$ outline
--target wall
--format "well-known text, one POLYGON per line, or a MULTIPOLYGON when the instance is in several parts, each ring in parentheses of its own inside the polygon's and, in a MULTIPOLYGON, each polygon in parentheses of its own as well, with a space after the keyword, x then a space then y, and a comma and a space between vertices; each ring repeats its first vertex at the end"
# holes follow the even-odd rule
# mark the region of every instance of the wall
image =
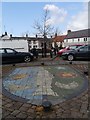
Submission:
POLYGON ((65 39, 64 42, 64 46, 66 46, 74 44, 86 44, 90 43, 90 37, 86 39, 88 40, 86 41, 84 41, 84 38, 79 38, 79 40, 78 42, 78 38, 70 39, 65 39))
POLYGON ((34 41, 32 41, 31 42, 29 41, 29 46, 31 46, 30 49, 32 49, 34 46, 37 48, 41 48, 39 47, 39 41, 35 41, 35 44, 34 41), (36 47, 37 46, 37 47, 36 47))
POLYGON ((27 40, 19 39, 21 40, 0 40, 0 48, 4 47, 3 48, 5 47, 6 48, 12 48, 20 52, 28 52, 28 44, 27 40))

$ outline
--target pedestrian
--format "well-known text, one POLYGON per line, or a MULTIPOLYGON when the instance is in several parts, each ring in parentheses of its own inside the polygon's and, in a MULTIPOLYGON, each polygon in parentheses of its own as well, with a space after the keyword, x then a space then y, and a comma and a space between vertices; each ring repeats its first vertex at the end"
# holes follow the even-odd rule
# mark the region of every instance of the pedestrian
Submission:
POLYGON ((56 48, 54 46, 53 50, 55 57, 56 55, 56 48))
POLYGON ((52 49, 50 49, 50 56, 52 59, 53 56, 52 49))
POLYGON ((31 50, 34 56, 34 57, 38 58, 38 51, 35 47, 35 45, 32 50, 31 50))

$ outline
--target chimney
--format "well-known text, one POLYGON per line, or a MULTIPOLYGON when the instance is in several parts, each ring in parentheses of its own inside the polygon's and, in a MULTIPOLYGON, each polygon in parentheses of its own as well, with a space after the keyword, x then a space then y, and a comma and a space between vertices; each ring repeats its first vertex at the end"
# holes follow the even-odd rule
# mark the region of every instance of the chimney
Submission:
POLYGON ((57 37, 57 33, 55 33, 55 37, 57 37))
POLYGON ((10 34, 10 38, 12 38, 12 34, 10 34))
POLYGON ((28 34, 26 34, 26 37, 28 37, 28 34))
POLYGON ((3 33, 1 37, 5 36, 3 35, 3 33))
POLYGON ((37 35, 36 33, 36 37, 37 39, 37 35))
POLYGON ((7 32, 5 32, 5 35, 7 35, 7 32))
POLYGON ((67 33, 68 34, 72 31, 70 30, 68 30, 67 33))

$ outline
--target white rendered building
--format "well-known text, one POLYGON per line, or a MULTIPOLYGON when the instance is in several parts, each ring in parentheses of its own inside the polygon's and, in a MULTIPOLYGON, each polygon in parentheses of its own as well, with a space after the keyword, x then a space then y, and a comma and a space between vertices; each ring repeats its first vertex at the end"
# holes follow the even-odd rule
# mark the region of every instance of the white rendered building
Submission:
POLYGON ((86 44, 90 43, 90 29, 83 29, 85 30, 74 31, 68 30, 68 33, 65 39, 64 40, 64 45, 66 46, 74 44, 86 44))

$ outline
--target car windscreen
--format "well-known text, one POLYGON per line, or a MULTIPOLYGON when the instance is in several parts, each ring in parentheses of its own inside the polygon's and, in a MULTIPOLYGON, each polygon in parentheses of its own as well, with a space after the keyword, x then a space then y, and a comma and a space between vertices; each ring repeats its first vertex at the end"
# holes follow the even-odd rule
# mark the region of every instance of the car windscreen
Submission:
POLYGON ((6 52, 7 53, 15 53, 17 52, 13 49, 8 49, 7 47, 6 52))
POLYGON ((86 44, 85 46, 81 46, 76 49, 77 50, 84 51, 88 51, 88 46, 86 44))
POLYGON ((72 49, 75 49, 79 47, 80 46, 71 46, 69 47, 72 51, 72 49))
POLYGON ((3 54, 1 53, 5 53, 4 49, 0 49, 0 53, 3 54))

